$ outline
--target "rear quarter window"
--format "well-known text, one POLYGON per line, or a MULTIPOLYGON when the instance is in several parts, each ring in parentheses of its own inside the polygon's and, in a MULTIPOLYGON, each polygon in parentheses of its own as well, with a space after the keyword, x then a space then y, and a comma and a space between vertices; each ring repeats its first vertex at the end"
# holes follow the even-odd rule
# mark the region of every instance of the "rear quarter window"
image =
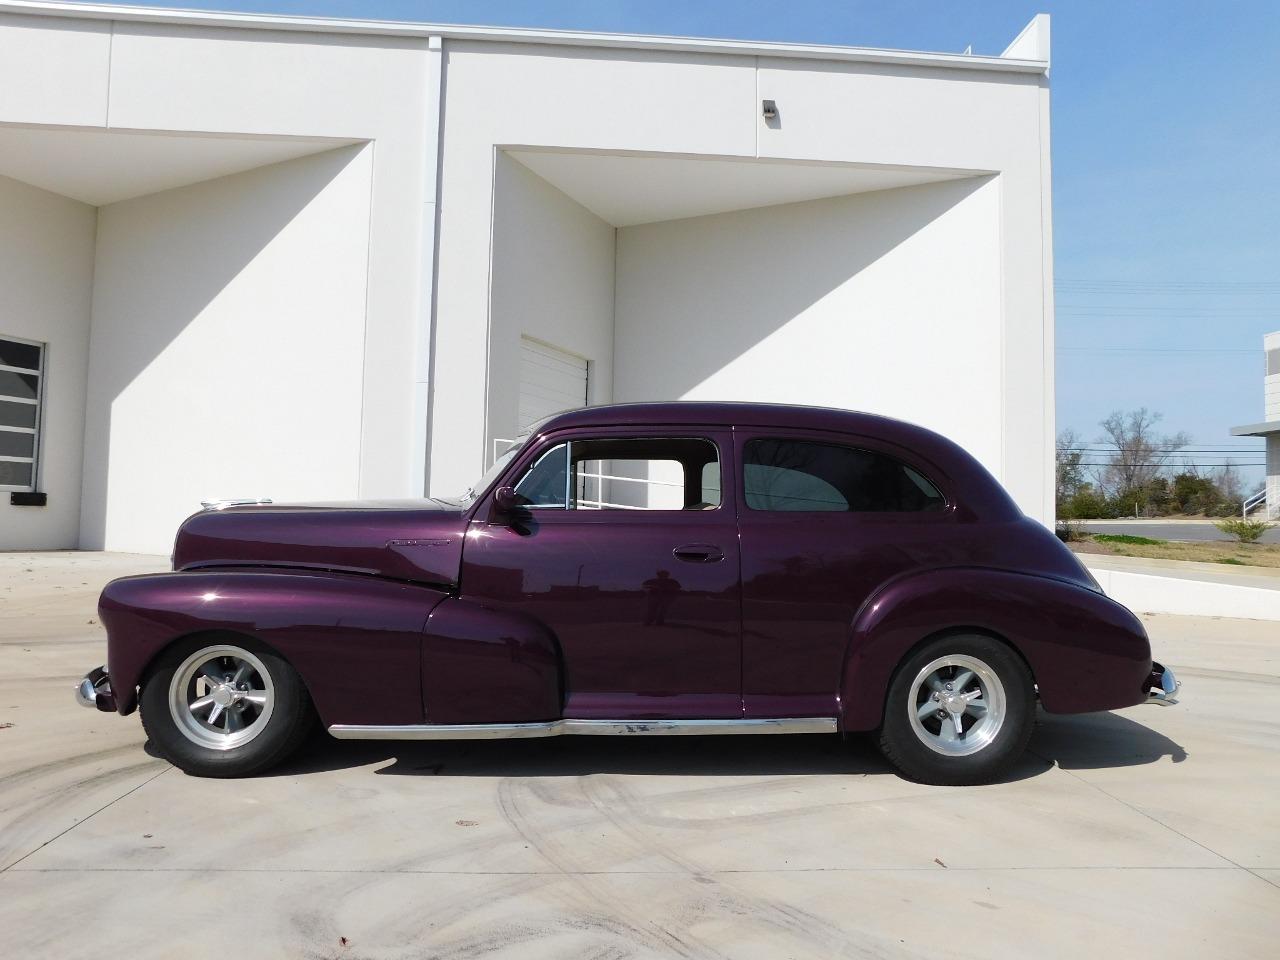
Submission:
POLYGON ((946 500, 936 485, 915 468, 887 454, 835 443, 790 439, 754 439, 745 444, 743 472, 744 494, 748 509, 779 512, 911 513, 943 510, 946 500))

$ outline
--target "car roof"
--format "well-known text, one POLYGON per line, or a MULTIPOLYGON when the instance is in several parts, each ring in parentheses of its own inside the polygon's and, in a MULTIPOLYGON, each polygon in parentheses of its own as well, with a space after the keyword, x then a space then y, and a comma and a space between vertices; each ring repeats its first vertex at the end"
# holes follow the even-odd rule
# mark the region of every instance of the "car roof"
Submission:
POLYGON ((538 433, 569 428, 633 424, 774 426, 796 428, 826 429, 858 433, 866 431, 879 434, 902 427, 909 431, 924 429, 902 421, 874 414, 816 406, 752 402, 672 401, 612 404, 579 408, 552 415, 537 426, 538 433))

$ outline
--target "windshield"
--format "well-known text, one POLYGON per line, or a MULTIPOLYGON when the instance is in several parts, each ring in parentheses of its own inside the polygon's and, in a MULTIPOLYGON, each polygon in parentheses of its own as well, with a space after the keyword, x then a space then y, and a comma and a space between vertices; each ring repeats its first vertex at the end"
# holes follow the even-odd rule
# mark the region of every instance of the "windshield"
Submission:
POLYGON ((457 499, 462 504, 470 504, 493 484, 515 457, 528 439, 529 434, 525 433, 511 442, 504 450, 500 452, 495 461, 481 477, 457 499))

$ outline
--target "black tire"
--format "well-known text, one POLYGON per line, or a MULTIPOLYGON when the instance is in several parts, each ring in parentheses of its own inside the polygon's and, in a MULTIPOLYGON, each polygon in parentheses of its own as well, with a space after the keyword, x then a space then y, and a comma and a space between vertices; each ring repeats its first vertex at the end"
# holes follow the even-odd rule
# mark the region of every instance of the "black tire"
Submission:
POLYGON ((992 637, 976 634, 942 636, 922 646, 900 664, 889 686, 878 743, 885 757, 908 779, 936 785, 967 785, 987 783, 1000 779, 1024 753, 1035 720, 1035 693, 1032 675, 1018 653, 992 637), (963 682, 966 670, 975 677, 956 691, 944 681, 932 695, 929 679, 963 682), (950 658, 959 662, 922 674, 925 669, 950 658), (960 703, 966 689, 974 704, 965 710, 960 703), (956 722, 967 727, 962 734, 953 733, 956 722), (973 670, 975 662, 988 671, 973 670), (1000 707, 998 724, 994 719, 1000 707))
MULTIPOLYGON (((301 677, 279 654, 256 640, 236 635, 209 635, 176 643, 162 652, 142 683, 139 704, 143 727, 155 749, 166 759, 185 772, 195 776, 221 778, 243 777, 259 773, 282 762, 300 746, 315 723, 311 699, 301 677), (186 675, 188 663, 219 650, 239 650, 248 654, 241 662, 229 657, 211 661, 232 667, 239 663, 257 662, 249 674, 253 679, 246 687, 259 682, 271 696, 271 708, 264 720, 260 709, 256 716, 262 723, 246 742, 216 748, 196 741, 204 724, 196 723, 194 733, 185 731, 170 700, 178 689, 173 681, 181 668, 186 675), (257 667, 268 676, 263 679, 257 667)), ((205 739, 216 739, 217 727, 209 726, 205 739)), ((252 716, 252 705, 244 704, 242 716, 252 716)), ((242 728, 253 726, 255 720, 241 720, 242 728)), ((224 720, 230 732, 231 718, 224 720)))

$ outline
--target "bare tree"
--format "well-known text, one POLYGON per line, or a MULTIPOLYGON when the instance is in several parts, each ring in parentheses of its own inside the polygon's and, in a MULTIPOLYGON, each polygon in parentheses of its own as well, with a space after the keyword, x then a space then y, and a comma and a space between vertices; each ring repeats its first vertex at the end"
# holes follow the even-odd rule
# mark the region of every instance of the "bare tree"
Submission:
POLYGON ((1097 484, 1111 496, 1118 498, 1133 494, 1138 494, 1167 467, 1171 458, 1176 452, 1190 443, 1190 438, 1184 431, 1171 435, 1158 434, 1154 429, 1163 416, 1143 408, 1127 412, 1116 411, 1100 423, 1105 435, 1098 441, 1113 448, 1107 455, 1106 464, 1097 470, 1097 484))
POLYGON ((1243 479, 1238 469, 1232 461, 1227 460, 1224 465, 1211 473, 1211 480, 1222 496, 1225 501, 1235 504, 1245 500, 1243 479))
POLYGON ((1056 502, 1059 508, 1078 491, 1085 481, 1083 462, 1083 446, 1077 432, 1068 428, 1059 432, 1056 442, 1056 502))

